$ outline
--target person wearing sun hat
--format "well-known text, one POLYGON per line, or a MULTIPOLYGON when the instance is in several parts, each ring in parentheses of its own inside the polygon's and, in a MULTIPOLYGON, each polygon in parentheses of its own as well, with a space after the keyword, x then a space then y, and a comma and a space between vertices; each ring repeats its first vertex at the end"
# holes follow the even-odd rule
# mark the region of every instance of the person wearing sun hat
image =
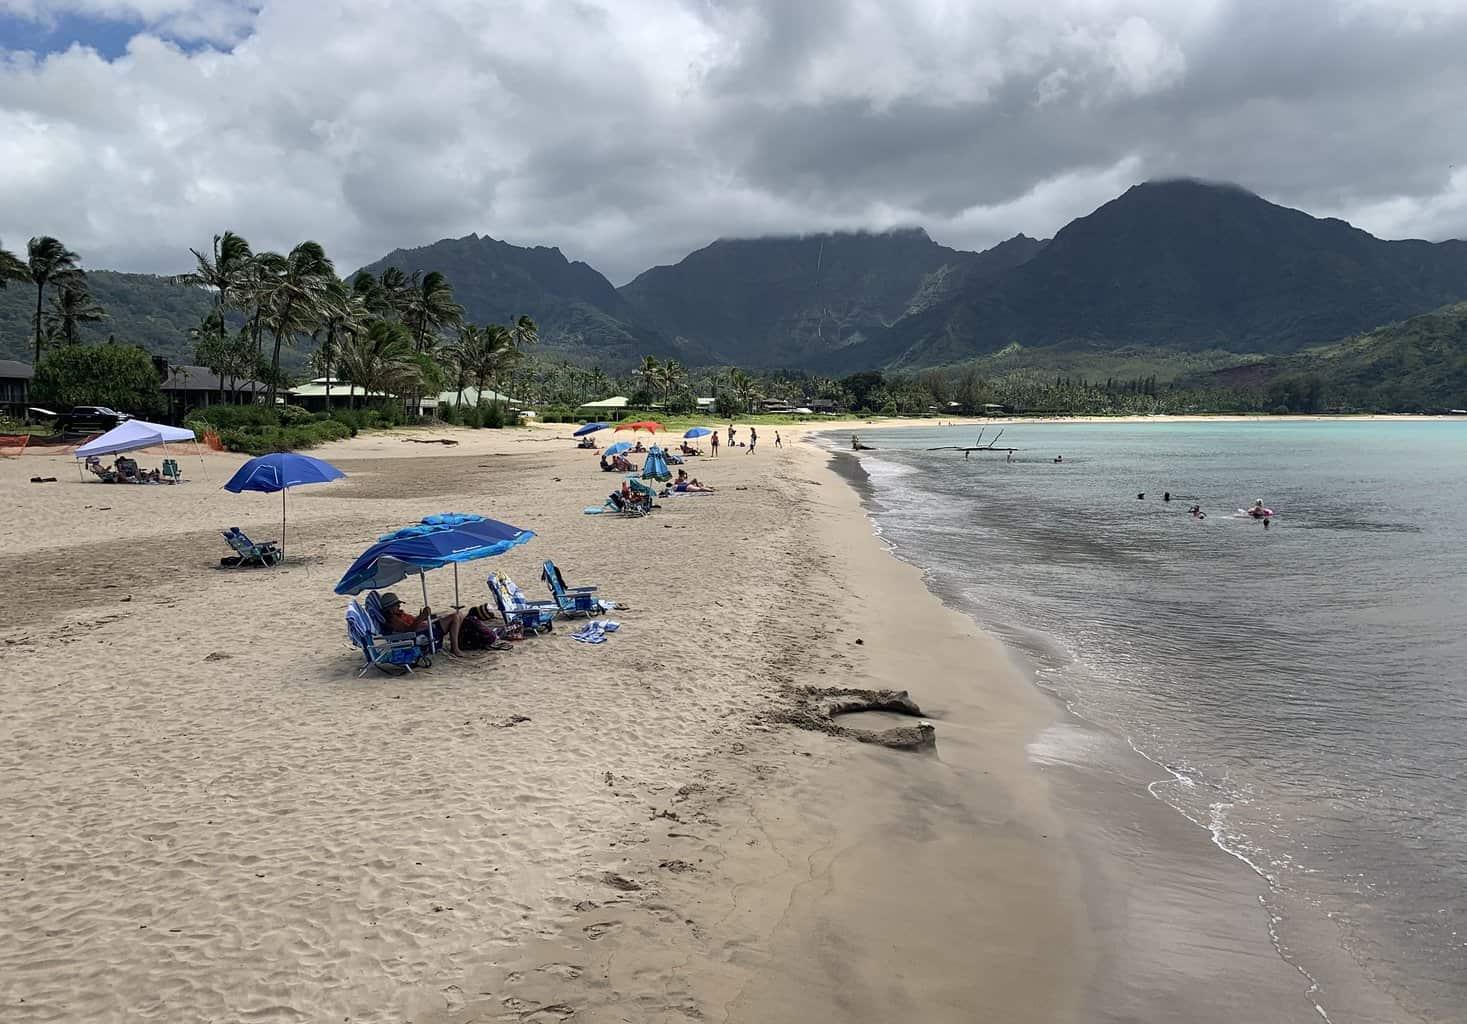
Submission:
POLYGON ((427 633, 431 624, 434 636, 445 636, 449 652, 460 654, 460 633, 462 625, 462 616, 458 611, 435 614, 426 606, 414 617, 405 611, 401 601, 395 593, 388 591, 381 594, 380 605, 389 631, 427 633))

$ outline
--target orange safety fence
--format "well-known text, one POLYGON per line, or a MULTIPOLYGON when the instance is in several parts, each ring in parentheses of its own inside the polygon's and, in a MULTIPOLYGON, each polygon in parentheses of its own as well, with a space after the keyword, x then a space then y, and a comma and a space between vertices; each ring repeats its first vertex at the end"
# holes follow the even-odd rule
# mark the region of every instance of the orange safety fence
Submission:
POLYGON ((0 435, 0 457, 20 456, 25 450, 30 438, 30 434, 22 434, 18 435, 0 435))

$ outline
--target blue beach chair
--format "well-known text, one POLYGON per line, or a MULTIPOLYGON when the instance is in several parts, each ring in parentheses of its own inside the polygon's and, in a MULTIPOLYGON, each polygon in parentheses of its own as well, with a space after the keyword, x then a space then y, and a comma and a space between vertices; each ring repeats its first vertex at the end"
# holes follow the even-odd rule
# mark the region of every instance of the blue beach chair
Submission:
POLYGON ((554 618, 558 609, 555 604, 547 602, 529 602, 508 577, 501 574, 491 574, 486 581, 506 626, 520 625, 527 634, 550 632, 553 627, 554 618))
POLYGON ((279 563, 283 557, 276 542, 271 541, 255 544, 236 526, 222 532, 224 539, 237 554, 233 557, 227 557, 220 560, 221 565, 239 568, 250 566, 270 567, 279 563))
POLYGON ((560 569, 550 559, 543 563, 541 577, 547 584, 558 608, 559 613, 566 616, 586 615, 593 616, 601 614, 603 610, 601 603, 594 595, 598 588, 594 586, 586 587, 567 587, 560 569))
POLYGON ((414 633, 383 634, 379 624, 354 598, 349 602, 346 612, 347 631, 350 642, 362 651, 365 663, 357 676, 363 676, 374 667, 391 675, 396 670, 411 672, 414 667, 430 667, 432 649, 425 635, 414 633))

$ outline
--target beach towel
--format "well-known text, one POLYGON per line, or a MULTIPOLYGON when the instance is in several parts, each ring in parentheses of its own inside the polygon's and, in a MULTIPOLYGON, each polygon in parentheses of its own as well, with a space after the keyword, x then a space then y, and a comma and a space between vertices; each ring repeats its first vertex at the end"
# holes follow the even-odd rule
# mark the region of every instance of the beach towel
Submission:
POLYGON ((605 506, 588 506, 583 509, 583 514, 591 515, 600 514, 605 510, 605 506))
POLYGON ((619 622, 602 619, 595 619, 589 621, 583 626, 571 634, 572 639, 589 644, 598 644, 605 643, 607 639, 606 634, 616 632, 619 628, 619 622))

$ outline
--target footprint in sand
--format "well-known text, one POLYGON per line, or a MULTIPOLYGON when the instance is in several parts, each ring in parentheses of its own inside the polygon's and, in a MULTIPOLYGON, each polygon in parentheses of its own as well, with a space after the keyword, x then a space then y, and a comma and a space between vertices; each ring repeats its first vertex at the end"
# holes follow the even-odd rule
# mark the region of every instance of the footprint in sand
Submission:
POLYGON ((606 935, 619 931, 623 927, 620 921, 610 921, 594 923, 582 929, 589 940, 596 940, 606 935))
POLYGON ((568 980, 578 978, 583 972, 584 968, 579 965, 560 963, 548 963, 535 968, 538 972, 550 974, 568 980))

